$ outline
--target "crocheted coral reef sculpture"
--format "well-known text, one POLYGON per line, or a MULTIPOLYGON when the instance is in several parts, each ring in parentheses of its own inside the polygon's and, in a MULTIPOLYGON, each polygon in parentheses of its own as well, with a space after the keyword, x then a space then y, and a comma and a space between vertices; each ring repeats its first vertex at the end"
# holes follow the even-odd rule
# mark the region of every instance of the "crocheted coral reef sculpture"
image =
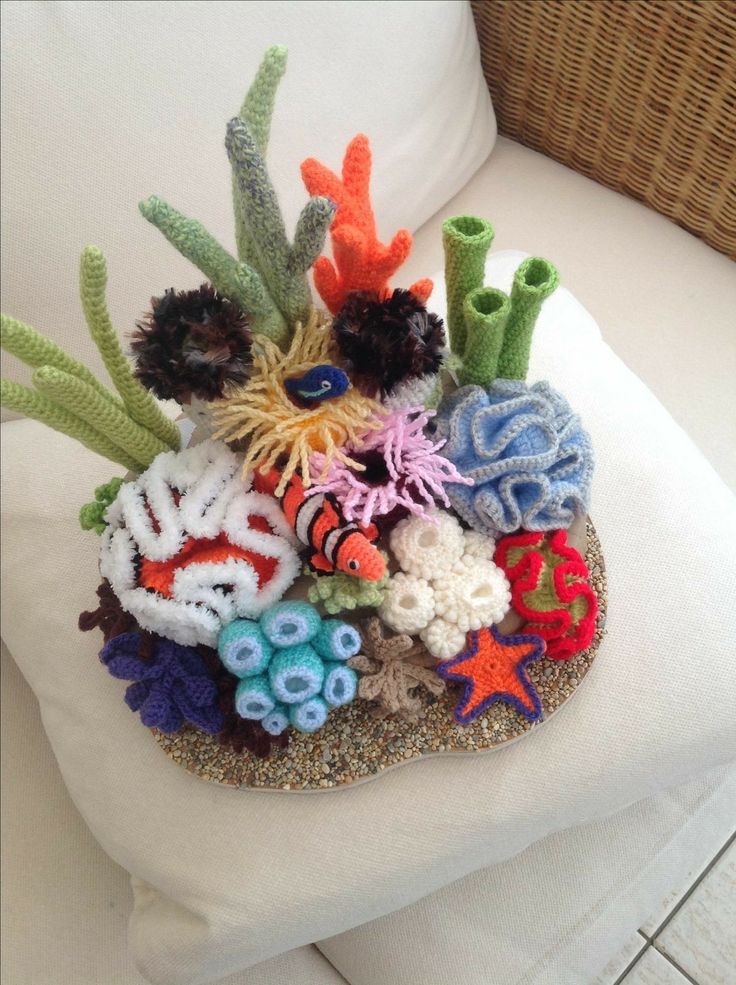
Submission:
POLYGON ((376 715, 410 719, 416 719, 424 707, 423 692, 436 696, 444 692, 445 686, 434 670, 435 660, 422 645, 405 634, 391 636, 385 634, 380 619, 374 617, 366 621, 361 628, 362 652, 349 661, 349 666, 361 673, 358 689, 359 696, 366 701, 376 702, 376 715))
POLYGON ((275 465, 281 456, 287 457, 274 495, 281 496, 298 467, 305 485, 310 485, 309 456, 316 451, 325 454, 325 472, 334 458, 360 469, 361 465, 342 450, 347 445, 359 448, 364 432, 380 427, 380 405, 350 388, 342 396, 305 407, 296 405, 286 387, 286 380, 299 376, 316 366, 329 362, 330 337, 328 324, 313 315, 306 325, 297 324, 290 349, 284 354, 269 339, 260 339, 254 353, 252 374, 246 386, 232 389, 223 401, 214 405, 213 414, 216 425, 215 437, 230 443, 249 442, 243 464, 244 476, 256 466, 263 476, 275 465))
POLYGON ((241 458, 219 443, 208 441, 179 453, 163 453, 141 477, 124 485, 107 513, 108 527, 102 537, 100 569, 121 602, 143 628, 185 645, 203 644, 214 647, 221 627, 236 618, 256 616, 279 599, 296 577, 300 567, 291 532, 276 501, 250 489, 250 483, 240 477, 241 458))
POLYGON ((173 399, 182 404, 187 404, 195 397, 207 402, 222 397, 226 385, 241 385, 247 380, 250 363, 251 336, 248 319, 238 307, 217 293, 212 286, 205 283, 198 290, 184 291, 167 290, 161 298, 151 298, 151 310, 137 325, 137 330, 131 338, 131 347, 136 363, 136 377, 161 400, 173 399))
POLYGON ((186 721, 208 733, 215 734, 223 728, 223 718, 218 703, 218 690, 196 650, 180 645, 169 639, 155 638, 148 651, 148 659, 142 659, 139 655, 142 640, 141 634, 133 632, 119 635, 109 640, 101 651, 100 658, 114 677, 135 682, 126 689, 125 700, 131 710, 139 712, 143 724, 168 733, 177 732, 186 721))
POLYGON ((513 607, 527 620, 525 631, 539 636, 546 641, 546 656, 555 660, 566 660, 587 647, 593 639, 598 608, 597 598, 589 582, 588 568, 579 552, 566 543, 567 531, 559 530, 548 534, 528 532, 507 536, 498 542, 494 561, 505 571, 511 585, 513 607))
POLYGON ((473 479, 473 486, 449 484, 446 490, 455 511, 472 527, 491 536, 523 529, 535 531, 569 527, 573 520, 587 512, 593 465, 592 445, 587 433, 563 396, 546 382, 539 382, 530 387, 520 381, 498 380, 486 390, 477 386, 462 387, 443 401, 435 419, 438 435, 447 439, 442 452, 464 476, 473 479))
POLYGON ((342 460, 333 460, 328 464, 323 453, 314 453, 310 458, 310 473, 315 484, 309 493, 330 492, 339 500, 345 518, 366 525, 377 517, 394 514, 396 520, 405 512, 433 519, 430 513, 437 499, 449 508, 450 502, 445 491, 446 483, 469 484, 473 481, 462 476, 452 464, 440 454, 444 441, 432 441, 424 431, 434 413, 419 406, 391 412, 381 419, 381 429, 367 433, 358 448, 347 446, 348 455, 363 467, 359 470, 342 460))
POLYGON ((310 733, 319 729, 326 721, 330 708, 347 704, 356 697, 357 675, 344 663, 358 653, 361 643, 359 633, 349 624, 336 620, 322 620, 316 608, 305 602, 287 601, 273 606, 262 615, 259 621, 237 620, 222 629, 218 641, 218 651, 225 668, 241 680, 235 691, 235 709, 242 718, 261 722, 266 731, 274 735, 281 734, 290 724, 298 731, 310 733))
POLYGON ((467 631, 500 622, 508 611, 511 595, 506 577, 490 558, 493 549, 491 543, 482 551, 476 535, 463 532, 456 518, 449 513, 438 512, 434 526, 411 516, 397 524, 390 536, 391 549, 402 570, 390 578, 379 611, 380 618, 391 628, 401 633, 418 633, 429 652, 438 659, 447 659, 457 654, 464 644, 467 631))
POLYGON ((445 336, 442 320, 427 310, 410 291, 396 289, 383 301, 374 293, 359 292, 350 294, 335 318, 332 329, 334 340, 341 357, 346 361, 356 385, 369 396, 394 394, 401 383, 436 376, 442 364, 445 345, 445 336))
MULTIPOLYGON (((338 205, 330 230, 335 265, 325 256, 319 256, 314 264, 314 279, 317 290, 328 309, 334 314, 338 312, 351 292, 370 292, 382 299, 389 293, 388 281, 408 257, 413 242, 409 230, 400 229, 387 246, 377 239, 375 218, 369 196, 371 155, 368 137, 359 133, 348 145, 344 157, 341 178, 312 157, 304 161, 300 171, 309 194, 326 196, 338 205)), ((426 301, 433 288, 431 280, 423 279, 411 285, 410 290, 421 303, 426 301)))
POLYGON ((504 636, 493 626, 468 633, 468 647, 454 659, 437 665, 437 672, 448 681, 460 681, 466 685, 462 700, 455 710, 455 718, 461 724, 466 725, 475 719, 493 703, 502 700, 510 704, 528 720, 535 721, 541 717, 542 711, 540 699, 526 672, 527 665, 544 654, 544 642, 539 637, 528 634, 504 636))

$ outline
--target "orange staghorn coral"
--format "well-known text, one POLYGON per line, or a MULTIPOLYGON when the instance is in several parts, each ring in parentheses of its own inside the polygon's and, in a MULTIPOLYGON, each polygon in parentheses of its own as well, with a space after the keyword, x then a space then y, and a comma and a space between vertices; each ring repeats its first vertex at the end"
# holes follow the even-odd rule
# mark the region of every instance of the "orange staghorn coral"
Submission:
MULTIPOLYGON (((342 179, 314 158, 306 159, 301 166, 302 177, 310 195, 326 196, 337 204, 338 208, 331 226, 334 264, 325 256, 320 256, 314 264, 314 283, 325 304, 333 314, 338 314, 349 293, 356 291, 375 292, 382 301, 390 292, 388 281, 409 255, 412 244, 411 232, 400 228, 387 247, 377 239, 375 218, 370 201, 369 188, 371 165, 371 153, 368 138, 359 133, 348 145, 343 162, 342 179)), ((433 289, 432 280, 423 279, 410 286, 410 291, 424 304, 433 289)))
POLYGON ((281 496, 295 471, 300 468, 305 487, 310 484, 309 459, 312 452, 321 452, 325 455, 324 470, 325 477, 334 458, 354 469, 363 470, 365 466, 346 455, 340 448, 347 445, 360 448, 364 433, 382 427, 382 406, 351 387, 341 396, 308 407, 296 406, 287 392, 283 381, 301 375, 313 367, 330 361, 330 322, 321 320, 314 311, 306 325, 297 324, 289 350, 285 354, 267 338, 260 335, 254 343, 252 372, 248 383, 241 387, 231 388, 224 398, 211 405, 217 429, 214 436, 229 443, 248 441, 243 467, 244 475, 256 467, 264 475, 283 457, 288 456, 286 464, 278 469, 282 475, 274 495, 281 496))

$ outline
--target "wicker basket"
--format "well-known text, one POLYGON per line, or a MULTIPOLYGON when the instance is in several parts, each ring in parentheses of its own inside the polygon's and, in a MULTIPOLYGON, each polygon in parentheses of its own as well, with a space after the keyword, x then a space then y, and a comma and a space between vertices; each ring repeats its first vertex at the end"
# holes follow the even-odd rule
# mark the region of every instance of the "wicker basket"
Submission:
POLYGON ((501 132, 618 191, 642 201, 736 260, 736 2, 729 0, 476 0, 472 4, 481 47, 483 64, 501 132))

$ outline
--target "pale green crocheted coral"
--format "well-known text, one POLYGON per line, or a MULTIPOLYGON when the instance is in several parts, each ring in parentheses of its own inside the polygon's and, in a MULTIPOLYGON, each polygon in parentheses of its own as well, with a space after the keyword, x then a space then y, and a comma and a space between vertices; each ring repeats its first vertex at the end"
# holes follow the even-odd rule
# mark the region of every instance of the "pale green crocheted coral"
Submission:
POLYGON ((105 300, 106 264, 99 250, 91 246, 83 252, 80 265, 80 294, 89 329, 121 398, 110 392, 89 370, 31 327, 5 315, 0 320, 0 345, 35 369, 33 376, 34 390, 8 380, 2 380, 1 401, 3 406, 33 418, 77 440, 91 450, 137 473, 143 472, 160 452, 179 449, 179 432, 175 425, 167 419, 155 401, 134 378, 111 324, 105 300))
POLYGON ((463 308, 467 334, 465 353, 459 376, 461 384, 475 384, 485 387, 490 385, 496 377, 499 356, 504 342, 504 332, 511 308, 510 298, 502 291, 494 288, 483 287, 472 290, 465 299, 463 308))
POLYGON ((464 357, 467 336, 463 307, 466 296, 473 290, 482 286, 484 281, 485 260, 494 237, 494 230, 490 223, 480 217, 461 215, 444 220, 442 231, 445 260, 445 276, 447 296, 447 316, 450 344, 453 353, 460 357, 464 357))
POLYGON ((503 346, 498 359, 497 377, 524 380, 527 374, 533 332, 543 301, 552 294, 559 284, 559 274, 555 267, 548 261, 540 257, 529 257, 521 263, 515 273, 511 296, 511 309, 505 329, 503 346))
POLYGON ((265 334, 283 349, 287 348, 296 321, 305 322, 313 305, 306 273, 322 250, 327 231, 334 215, 335 205, 325 197, 311 198, 298 219, 293 245, 288 242, 284 222, 265 162, 276 90, 286 67, 286 49, 279 45, 268 49, 237 117, 228 124, 226 145, 233 172, 233 194, 238 260, 232 256, 195 220, 189 219, 155 196, 140 204, 141 212, 181 253, 202 270, 218 291, 240 306, 252 318, 255 331, 265 334))
POLYGON ((338 572, 328 575, 318 575, 309 568, 305 568, 304 573, 315 579, 315 584, 308 589, 308 599, 313 604, 321 604, 327 613, 334 615, 346 610, 353 610, 359 608, 376 608, 381 604, 389 578, 388 571, 380 581, 374 582, 354 577, 338 572))
POLYGON ((99 536, 105 531, 107 524, 104 518, 105 512, 114 501, 125 480, 116 477, 95 489, 95 500, 80 507, 79 517, 80 525, 83 530, 94 530, 99 536))

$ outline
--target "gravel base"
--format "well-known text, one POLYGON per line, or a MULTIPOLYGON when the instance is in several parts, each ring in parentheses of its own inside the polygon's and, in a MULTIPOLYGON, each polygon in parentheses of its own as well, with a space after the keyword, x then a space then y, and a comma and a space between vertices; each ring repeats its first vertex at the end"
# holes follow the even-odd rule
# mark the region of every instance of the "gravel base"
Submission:
POLYGON ((528 673, 540 696, 544 718, 532 724, 505 702, 497 702, 469 726, 461 726, 451 717, 462 689, 450 684, 445 694, 428 704, 424 716, 415 723, 376 718, 369 703, 360 700, 331 712, 326 725, 314 736, 293 732, 288 748, 263 761, 247 753, 239 755, 219 745, 214 738, 189 727, 172 736, 152 731, 164 751, 180 765, 203 779, 226 785, 285 791, 317 791, 349 785, 373 778, 393 767, 427 755, 484 751, 500 747, 541 726, 578 688, 590 668, 603 638, 607 605, 607 588, 603 554, 592 522, 588 518, 586 560, 599 604, 596 632, 591 645, 568 661, 559 662, 543 658, 529 665, 528 673))

